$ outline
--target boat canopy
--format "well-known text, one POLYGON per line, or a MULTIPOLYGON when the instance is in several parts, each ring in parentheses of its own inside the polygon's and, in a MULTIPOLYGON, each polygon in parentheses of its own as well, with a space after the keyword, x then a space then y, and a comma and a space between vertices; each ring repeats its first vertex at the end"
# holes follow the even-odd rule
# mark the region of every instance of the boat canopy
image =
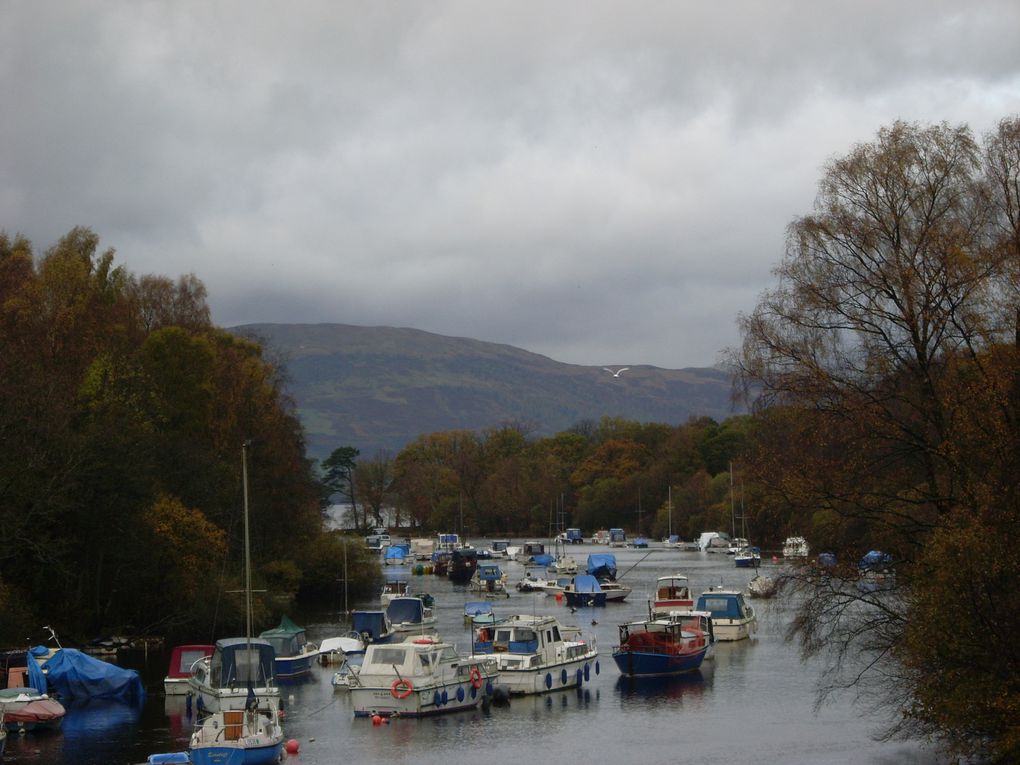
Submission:
POLYGON ((587 565, 587 573, 597 578, 615 581, 617 570, 616 555, 608 553, 593 553, 588 556, 587 565))
POLYGON ((173 679, 184 679, 192 676, 192 667, 199 659, 212 655, 215 647, 212 645, 200 644, 185 645, 175 646, 172 651, 167 677, 173 679))
POLYGON ((581 528, 568 528, 566 531, 566 540, 572 542, 579 542, 583 540, 581 528))
POLYGON ((574 592, 579 593, 590 593, 594 594, 603 592, 599 582, 594 576, 588 575, 579 575, 574 578, 574 592))
POLYGON ((503 574, 499 566, 495 564, 480 564, 477 570, 479 580, 484 582, 487 581, 498 581, 502 579, 503 574))
POLYGON ((709 611, 714 619, 741 619, 746 617, 743 599, 739 592, 707 592, 700 595, 696 605, 696 611, 709 611))
POLYGON ((62 648, 43 664, 42 669, 46 670, 48 683, 62 699, 85 698, 94 699, 105 698, 134 703, 144 701, 145 691, 137 671, 122 668, 88 655, 75 649, 62 648))
POLYGON ((250 683, 259 687, 266 685, 268 680, 274 678, 274 669, 275 651, 268 641, 256 638, 249 639, 241 637, 218 640, 210 665, 211 673, 214 678, 219 677, 220 687, 250 683))
POLYGON ((531 556, 530 561, 536 565, 543 566, 551 565, 555 560, 553 555, 546 553, 542 553, 531 556))
POLYGON ((352 630, 360 634, 368 633, 370 640, 378 640, 387 635, 390 631, 386 612, 382 611, 354 611, 352 614, 352 630))
POLYGON ((611 528, 609 531, 609 541, 625 541, 626 536, 624 530, 621 528, 611 528))
POLYGON ((386 615, 392 624, 410 623, 421 623, 424 618, 424 613, 425 606, 422 600, 417 597, 398 597, 391 600, 386 610, 386 615))
POLYGON ((277 627, 260 633, 259 637, 270 643, 275 651, 276 656, 285 657, 295 656, 300 653, 302 648, 307 641, 305 629, 296 625, 285 614, 277 627))

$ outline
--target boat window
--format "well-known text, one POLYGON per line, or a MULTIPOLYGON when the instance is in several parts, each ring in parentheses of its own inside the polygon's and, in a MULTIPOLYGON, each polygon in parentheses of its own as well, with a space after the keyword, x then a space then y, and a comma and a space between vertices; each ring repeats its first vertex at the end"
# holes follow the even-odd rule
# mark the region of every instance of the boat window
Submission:
POLYGON ((400 665, 404 663, 405 653, 405 648, 391 648, 377 647, 373 654, 372 662, 376 664, 382 664, 386 665, 395 664, 400 665))
POLYGON ((498 642, 505 643, 510 641, 511 637, 511 630, 507 629, 497 629, 495 641, 498 642))
POLYGON ((557 642, 561 640, 561 637, 558 626, 554 626, 552 630, 552 639, 557 642))

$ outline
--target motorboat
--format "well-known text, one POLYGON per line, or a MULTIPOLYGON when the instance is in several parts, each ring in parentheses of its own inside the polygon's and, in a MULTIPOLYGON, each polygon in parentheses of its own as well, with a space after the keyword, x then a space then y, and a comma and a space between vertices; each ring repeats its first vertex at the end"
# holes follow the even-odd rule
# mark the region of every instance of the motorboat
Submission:
POLYGON ((626 546, 626 534, 622 528, 610 528, 608 534, 608 539, 607 544, 611 547, 622 547, 626 546))
POLYGON ((800 559, 807 558, 809 553, 809 546, 805 538, 801 536, 793 536, 786 538, 783 547, 783 557, 791 559, 800 559))
POLYGON ((196 727, 190 739, 190 762, 194 765, 268 765, 279 762, 284 748, 284 736, 280 721, 280 711, 274 707, 263 708, 254 700, 245 709, 220 711, 205 718, 196 727))
POLYGON ((358 633, 352 632, 347 635, 327 638, 320 641, 318 662, 323 666, 338 665, 343 664, 350 656, 364 653, 366 644, 358 633))
POLYGON ((734 553, 734 562, 736 567, 743 568, 757 568, 761 562, 761 557, 760 548, 756 546, 749 546, 741 549, 734 553))
POLYGON ((488 595, 503 595, 506 591, 506 576, 497 563, 479 563, 470 580, 469 587, 471 591, 488 595))
POLYGON ((622 674, 630 678, 675 676, 699 669, 705 658, 711 644, 709 635, 689 621, 677 616, 672 615, 627 623, 619 626, 619 645, 614 648, 613 659, 622 674))
POLYGON ((189 688, 200 712, 217 712, 223 710, 243 710, 248 701, 248 685, 252 687, 254 694, 261 699, 279 698, 279 692, 275 677, 275 651, 268 641, 255 638, 238 637, 217 640, 212 655, 198 660, 193 666, 193 674, 188 678, 189 688))
POLYGON ((757 619, 753 608, 745 601, 743 593, 737 590, 710 588, 699 596, 694 609, 711 613, 715 636, 717 641, 736 641, 748 638, 757 631, 757 619))
POLYGON ((456 584, 466 584, 471 581, 478 566, 477 552, 473 548, 461 547, 451 551, 447 575, 450 581, 456 584))
POLYGON ((381 594, 382 606, 386 606, 393 598, 406 596, 408 593, 408 581, 399 579, 392 579, 386 581, 383 586, 381 594))
POLYGON ((60 726, 66 714, 66 709, 59 701, 33 687, 0 688, 0 715, 3 719, 3 726, 7 731, 20 733, 36 730, 54 729, 60 726))
POLYGON ((360 635, 365 644, 386 643, 393 640, 395 634, 390 621, 385 611, 377 610, 356 610, 351 613, 352 625, 352 632, 360 635))
POLYGON ((197 661, 212 655, 215 646, 202 644, 187 644, 173 647, 167 674, 164 679, 164 692, 166 696, 186 695, 191 691, 188 680, 193 673, 193 667, 197 661))
POLYGON ((540 541, 529 540, 521 544, 515 556, 517 561, 526 565, 547 565, 552 560, 552 556, 547 555, 545 543, 540 541), (542 562, 547 557, 548 561, 542 562))
POLYGON ((415 560, 411 552, 409 543, 396 543, 388 546, 383 553, 383 561, 384 565, 403 565, 410 560, 415 560))
POLYGON ((498 684, 511 695, 544 693, 549 691, 580 686, 599 672, 597 641, 593 635, 583 640, 578 629, 564 627, 555 616, 521 615, 511 616, 494 626, 483 626, 475 629, 472 649, 476 654, 493 655, 498 665, 498 684))
POLYGON ((607 597, 598 580, 593 576, 585 574, 575 576, 569 585, 564 588, 563 592, 567 605, 571 607, 596 606, 602 606, 606 604, 607 597))
POLYGON ((490 558, 495 559, 506 559, 509 557, 510 541, 509 539, 503 539, 501 540, 492 540, 488 549, 490 558))
POLYGON ((355 716, 419 717, 475 708, 484 697, 491 696, 498 673, 496 660, 491 656, 459 656, 452 644, 420 636, 400 643, 368 646, 361 669, 347 677, 355 716))
POLYGON ((275 655, 274 662, 274 672, 277 679, 292 678, 310 673, 312 663, 319 653, 319 649, 317 645, 307 640, 305 629, 297 625, 284 614, 277 627, 260 633, 259 638, 268 641, 273 647, 275 655))
POLYGON ((615 554, 609 553, 593 553, 588 556, 587 560, 586 573, 596 578, 602 582, 609 581, 615 581, 617 574, 617 560, 615 554))
POLYGON ((411 595, 392 599, 387 606, 386 615, 391 625, 392 631, 396 633, 417 633, 422 634, 435 631, 436 625, 436 617, 431 606, 426 604, 425 600, 420 597, 411 595))
POLYGON ((763 599, 772 597, 777 592, 777 581, 772 577, 759 574, 754 577, 749 581, 747 589, 751 598, 759 598, 763 599))
POLYGON ((469 625, 492 624, 497 621, 496 617, 493 611, 493 607, 491 601, 469 601, 464 604, 463 614, 464 616, 464 623, 469 625))
POLYGON ((691 593, 687 576, 680 573, 676 573, 668 575, 657 577, 655 594, 652 604, 651 616, 656 617, 666 616, 673 611, 692 609, 694 605, 694 599, 691 593))
POLYGON ((632 592, 632 588, 628 585, 617 581, 610 581, 608 582, 600 582, 599 586, 604 594, 606 602, 619 602, 624 600, 632 592))

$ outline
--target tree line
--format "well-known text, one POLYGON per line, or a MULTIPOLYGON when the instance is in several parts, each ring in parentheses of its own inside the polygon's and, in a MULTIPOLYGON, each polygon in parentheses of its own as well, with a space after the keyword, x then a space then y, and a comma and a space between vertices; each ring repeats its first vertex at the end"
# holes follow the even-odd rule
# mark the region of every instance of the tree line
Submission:
MULTIPOLYGON (((327 597, 334 593, 345 540, 323 529, 324 490, 304 449, 304 437, 292 403, 283 392, 281 369, 266 359, 260 346, 211 325, 204 286, 196 277, 135 276, 116 264, 113 249, 100 250, 98 237, 86 228, 74 228, 47 252, 37 254, 26 238, 0 233, 0 500, 0 522, 5 542, 0 548, 0 641, 7 647, 42 641, 41 625, 51 624, 68 640, 86 640, 117 632, 177 635, 194 640, 243 633, 243 600, 231 592, 241 589, 242 525, 241 443, 250 440, 251 544, 258 588, 267 590, 257 617, 269 619, 274 597, 327 597)), ((354 589, 369 587, 372 567, 360 565, 360 546, 350 548, 354 589)))

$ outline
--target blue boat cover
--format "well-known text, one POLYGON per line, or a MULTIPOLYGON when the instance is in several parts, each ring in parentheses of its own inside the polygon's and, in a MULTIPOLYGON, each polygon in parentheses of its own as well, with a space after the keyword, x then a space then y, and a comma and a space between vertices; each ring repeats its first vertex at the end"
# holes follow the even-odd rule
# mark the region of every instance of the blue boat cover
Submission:
POLYGON ((588 575, 579 575, 574 578, 574 592, 579 593, 601 593, 602 589, 598 581, 594 576, 588 575))
POLYGON ((587 568, 587 573, 598 578, 607 578, 614 581, 617 573, 617 564, 615 555, 606 553, 596 553, 588 555, 587 568))
POLYGON ((46 671, 49 684, 61 698, 100 698, 117 699, 130 702, 140 702, 144 700, 145 694, 142 682, 136 671, 118 667, 74 649, 62 648, 42 666, 46 671))
POLYGON ((244 637, 218 639, 211 661, 213 676, 219 671, 221 686, 226 687, 236 683, 246 683, 250 681, 255 685, 261 687, 275 676, 274 670, 275 650, 267 640, 254 638, 250 640, 244 637), (251 654, 247 653, 250 645, 251 654))
POLYGON ((890 554, 881 552, 876 550, 872 550, 862 557, 859 563, 859 568, 864 569, 879 569, 888 568, 894 560, 890 554))
POLYGON ((548 566, 554 562, 554 556, 546 553, 532 555, 531 560, 534 564, 542 566, 548 566))
POLYGON ((46 677, 39 664, 34 657, 45 656, 50 652, 45 646, 39 645, 29 650, 26 660, 28 679, 28 686, 35 689, 41 693, 46 693, 48 684, 46 677))
POLYGON ((386 548, 384 555, 384 559, 391 560, 401 560, 410 556, 410 545, 404 544, 395 544, 386 548))
POLYGON ((354 611, 352 614, 352 630, 360 634, 368 633, 372 641, 378 640, 384 637, 389 633, 386 627, 386 615, 384 611, 354 611))
POLYGON ((392 599, 388 605, 385 613, 393 624, 405 623, 421 623, 424 618, 424 603, 419 597, 398 597, 392 599))
POLYGON ((716 592, 707 592, 700 595, 697 601, 696 610, 701 611, 709 611, 713 618, 732 619, 741 619, 745 615, 742 610, 743 600, 742 596, 736 593, 716 592))
POLYGON ((621 528, 611 528, 609 531, 609 537, 610 541, 625 541, 625 531, 621 528))
POLYGON ((568 528, 566 531, 566 539, 571 542, 583 540, 582 533, 580 528, 568 528))

